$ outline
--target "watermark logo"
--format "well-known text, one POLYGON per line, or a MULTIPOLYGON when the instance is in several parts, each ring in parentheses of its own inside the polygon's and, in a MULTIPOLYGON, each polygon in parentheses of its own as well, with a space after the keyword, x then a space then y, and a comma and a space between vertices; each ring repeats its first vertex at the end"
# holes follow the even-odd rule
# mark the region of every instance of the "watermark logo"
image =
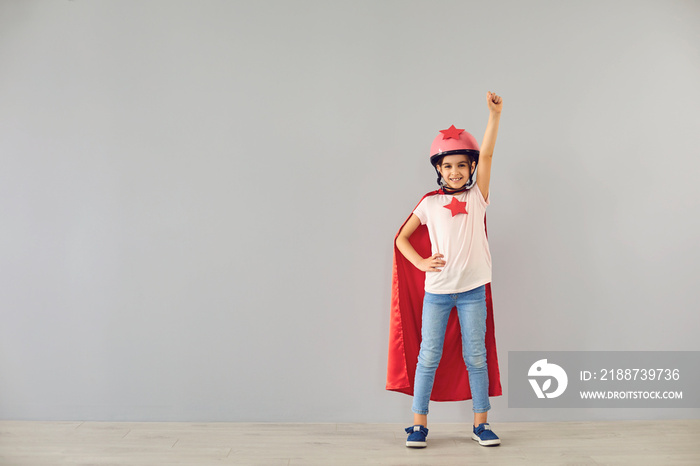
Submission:
POLYGON ((508 351, 508 407, 513 408, 559 409, 569 408, 700 408, 700 351, 508 351))
POLYGON ((552 363, 548 363, 546 359, 540 359, 531 366, 528 372, 528 377, 547 377, 544 381, 541 387, 536 379, 532 378, 528 379, 538 398, 555 398, 561 395, 566 389, 568 382, 568 378, 566 373, 563 368, 558 365, 552 363), (556 389, 552 392, 548 392, 551 386, 552 378, 556 379, 557 383, 556 389))

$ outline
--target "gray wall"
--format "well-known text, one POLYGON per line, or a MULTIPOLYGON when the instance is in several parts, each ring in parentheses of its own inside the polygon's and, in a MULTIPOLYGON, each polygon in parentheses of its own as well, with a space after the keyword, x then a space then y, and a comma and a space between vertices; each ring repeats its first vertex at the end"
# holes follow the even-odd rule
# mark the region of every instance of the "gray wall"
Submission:
MULTIPOLYGON (((494 158, 488 223, 494 265, 493 284, 496 331, 505 395, 509 350, 698 350, 699 204, 700 5, 696 2, 443 2, 5 1, 0 3, 0 239, 0 415, 1 419, 398 422, 410 420, 410 397, 384 390, 388 331, 392 237, 422 194, 435 188, 427 151, 436 132, 454 123, 482 139, 488 116, 485 95, 491 89, 504 97, 504 108, 494 158)), ((492 399, 491 421, 698 417, 699 410, 560 410, 508 409, 506 396, 492 399)), ((471 402, 431 404, 432 421, 457 422, 471 417, 471 402)))

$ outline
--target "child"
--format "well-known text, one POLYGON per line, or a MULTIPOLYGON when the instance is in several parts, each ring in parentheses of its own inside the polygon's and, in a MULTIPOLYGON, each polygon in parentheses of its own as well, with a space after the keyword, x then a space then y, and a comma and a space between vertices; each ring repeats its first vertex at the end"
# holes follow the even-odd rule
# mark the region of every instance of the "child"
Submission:
POLYGON ((487 423, 487 413, 490 408, 489 393, 493 396, 502 395, 496 355, 490 290, 491 274, 491 258, 486 234, 485 211, 489 203, 489 184, 492 159, 502 107, 502 98, 488 91, 487 100, 490 115, 481 149, 473 136, 453 125, 435 138, 431 147, 431 162, 436 170, 441 189, 425 195, 396 236, 395 246, 403 257, 395 257, 392 298, 392 320, 392 334, 387 389, 411 393, 408 369, 414 367, 409 355, 415 352, 416 343, 410 334, 411 325, 418 327, 416 320, 420 319, 420 348, 415 369, 413 392, 414 425, 406 429, 408 447, 426 447, 428 399, 443 401, 473 398, 474 421, 472 438, 485 446, 500 445, 500 440, 487 423), (414 315, 421 293, 407 288, 405 283, 418 284, 420 276, 424 276, 424 291, 421 315, 414 315), (449 315, 456 306, 459 324, 449 315), (401 266, 407 259, 415 268, 401 266), (406 312, 406 307, 414 309, 413 316, 406 312), (461 352, 459 363, 454 356, 461 352), (443 358, 443 346, 448 349, 443 358), (429 240, 430 250, 425 247, 429 240))

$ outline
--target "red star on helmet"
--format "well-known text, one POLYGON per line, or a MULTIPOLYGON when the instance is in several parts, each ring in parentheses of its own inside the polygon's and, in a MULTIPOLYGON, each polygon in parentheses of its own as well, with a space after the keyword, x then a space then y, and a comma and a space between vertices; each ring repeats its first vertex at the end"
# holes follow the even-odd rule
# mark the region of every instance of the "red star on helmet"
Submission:
POLYGON ((448 129, 444 130, 440 130, 441 133, 443 133, 443 140, 446 139, 452 138, 457 139, 459 139, 459 135, 466 130, 457 128, 453 125, 451 125, 448 129))

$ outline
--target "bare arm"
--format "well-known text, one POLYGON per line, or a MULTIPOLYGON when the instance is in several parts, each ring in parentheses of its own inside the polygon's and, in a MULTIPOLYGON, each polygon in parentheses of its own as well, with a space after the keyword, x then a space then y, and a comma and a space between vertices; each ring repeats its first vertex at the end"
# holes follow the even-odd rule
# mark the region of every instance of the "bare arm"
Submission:
POLYGON ((438 272, 441 270, 436 267, 443 267, 446 263, 442 259, 443 255, 438 253, 424 259, 413 247, 408 239, 420 225, 420 219, 413 213, 400 232, 396 240, 396 245, 400 252, 417 268, 425 272, 438 272))
POLYGON ((487 98, 488 105, 490 112, 489 119, 480 150, 478 167, 477 168, 477 184, 484 198, 488 199, 492 159, 497 136, 503 102, 501 97, 488 91, 487 98))

